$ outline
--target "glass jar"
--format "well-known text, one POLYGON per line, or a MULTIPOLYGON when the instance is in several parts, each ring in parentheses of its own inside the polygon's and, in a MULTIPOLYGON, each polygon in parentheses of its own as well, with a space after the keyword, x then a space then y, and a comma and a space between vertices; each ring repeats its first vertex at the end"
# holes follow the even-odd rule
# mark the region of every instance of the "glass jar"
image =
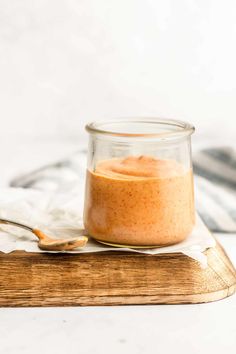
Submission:
POLYGON ((84 212, 84 224, 88 235, 100 242, 115 246, 136 247, 154 247, 171 245, 182 241, 190 234, 195 222, 191 149, 191 135, 194 131, 194 126, 184 122, 175 120, 145 118, 141 119, 124 119, 87 124, 86 129, 89 133, 88 164, 87 170, 84 212))

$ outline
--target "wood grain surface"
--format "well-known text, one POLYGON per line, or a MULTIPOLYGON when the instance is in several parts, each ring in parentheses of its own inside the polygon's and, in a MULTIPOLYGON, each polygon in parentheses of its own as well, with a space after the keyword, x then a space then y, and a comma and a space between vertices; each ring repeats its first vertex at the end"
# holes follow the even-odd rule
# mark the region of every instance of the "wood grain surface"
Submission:
POLYGON ((164 304, 197 303, 208 302, 222 299, 233 294, 236 290, 236 271, 221 246, 217 244, 216 248, 210 248, 205 252, 208 259, 208 267, 203 270, 195 260, 181 254, 146 255, 122 252, 109 252, 85 254, 63 254, 29 253, 18 251, 8 254, 0 253, 0 306, 80 306, 103 305, 150 304, 164 304))

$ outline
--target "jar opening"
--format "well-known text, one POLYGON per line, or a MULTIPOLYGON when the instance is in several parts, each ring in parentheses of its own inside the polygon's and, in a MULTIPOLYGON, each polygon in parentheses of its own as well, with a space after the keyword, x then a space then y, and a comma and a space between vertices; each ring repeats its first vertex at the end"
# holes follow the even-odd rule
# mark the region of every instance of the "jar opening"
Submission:
POLYGON ((181 121, 177 120, 166 119, 152 118, 128 118, 126 119, 121 119, 106 121, 99 121, 90 123, 86 125, 86 130, 91 134, 96 134, 108 136, 130 138, 155 138, 159 140, 163 140, 179 138, 190 135, 194 132, 194 126, 186 122, 181 121))

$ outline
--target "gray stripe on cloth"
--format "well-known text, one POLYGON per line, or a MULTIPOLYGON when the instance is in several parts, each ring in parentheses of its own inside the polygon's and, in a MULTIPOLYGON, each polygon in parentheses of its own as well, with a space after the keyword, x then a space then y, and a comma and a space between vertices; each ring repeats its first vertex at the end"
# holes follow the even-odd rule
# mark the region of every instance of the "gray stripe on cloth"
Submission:
POLYGON ((204 167, 201 166, 195 161, 193 165, 193 169, 196 174, 201 176, 213 182, 225 185, 226 187, 236 189, 236 181, 234 182, 226 177, 224 177, 221 175, 219 175, 211 171, 209 166, 209 170, 204 167))
POLYGON ((213 149, 208 149, 201 151, 204 153, 205 153, 211 157, 216 159, 229 166, 234 169, 236 169, 236 156, 235 158, 233 149, 229 148, 221 148, 223 149, 216 148, 218 149, 211 148, 213 149))
POLYGON ((196 175, 195 179, 197 187, 196 200, 196 205, 198 210, 201 215, 205 214, 210 223, 206 222, 208 227, 213 231, 224 232, 236 232, 236 223, 229 214, 228 212, 222 205, 221 199, 217 200, 213 198, 211 193, 209 191, 212 187, 210 183, 206 180, 196 175))
POLYGON ((229 205, 227 199, 225 198, 220 197, 213 192, 209 190, 205 190, 205 194, 206 192, 218 206, 223 207, 222 209, 224 209, 235 223, 235 228, 236 226, 236 210, 231 208, 233 207, 229 205))

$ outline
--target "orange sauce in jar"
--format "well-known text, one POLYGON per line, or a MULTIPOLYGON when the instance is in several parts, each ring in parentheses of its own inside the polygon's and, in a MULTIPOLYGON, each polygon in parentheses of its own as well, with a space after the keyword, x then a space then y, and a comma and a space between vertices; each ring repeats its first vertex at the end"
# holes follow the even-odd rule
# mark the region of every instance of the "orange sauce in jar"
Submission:
POLYGON ((194 225, 195 217, 193 191, 193 177, 191 169, 187 169, 174 160, 157 159, 149 156, 132 156, 124 158, 116 158, 98 162, 94 171, 87 170, 86 195, 85 199, 84 220, 85 228, 90 236, 102 242, 119 245, 146 247, 163 246, 177 243, 185 239, 190 233, 194 225))

